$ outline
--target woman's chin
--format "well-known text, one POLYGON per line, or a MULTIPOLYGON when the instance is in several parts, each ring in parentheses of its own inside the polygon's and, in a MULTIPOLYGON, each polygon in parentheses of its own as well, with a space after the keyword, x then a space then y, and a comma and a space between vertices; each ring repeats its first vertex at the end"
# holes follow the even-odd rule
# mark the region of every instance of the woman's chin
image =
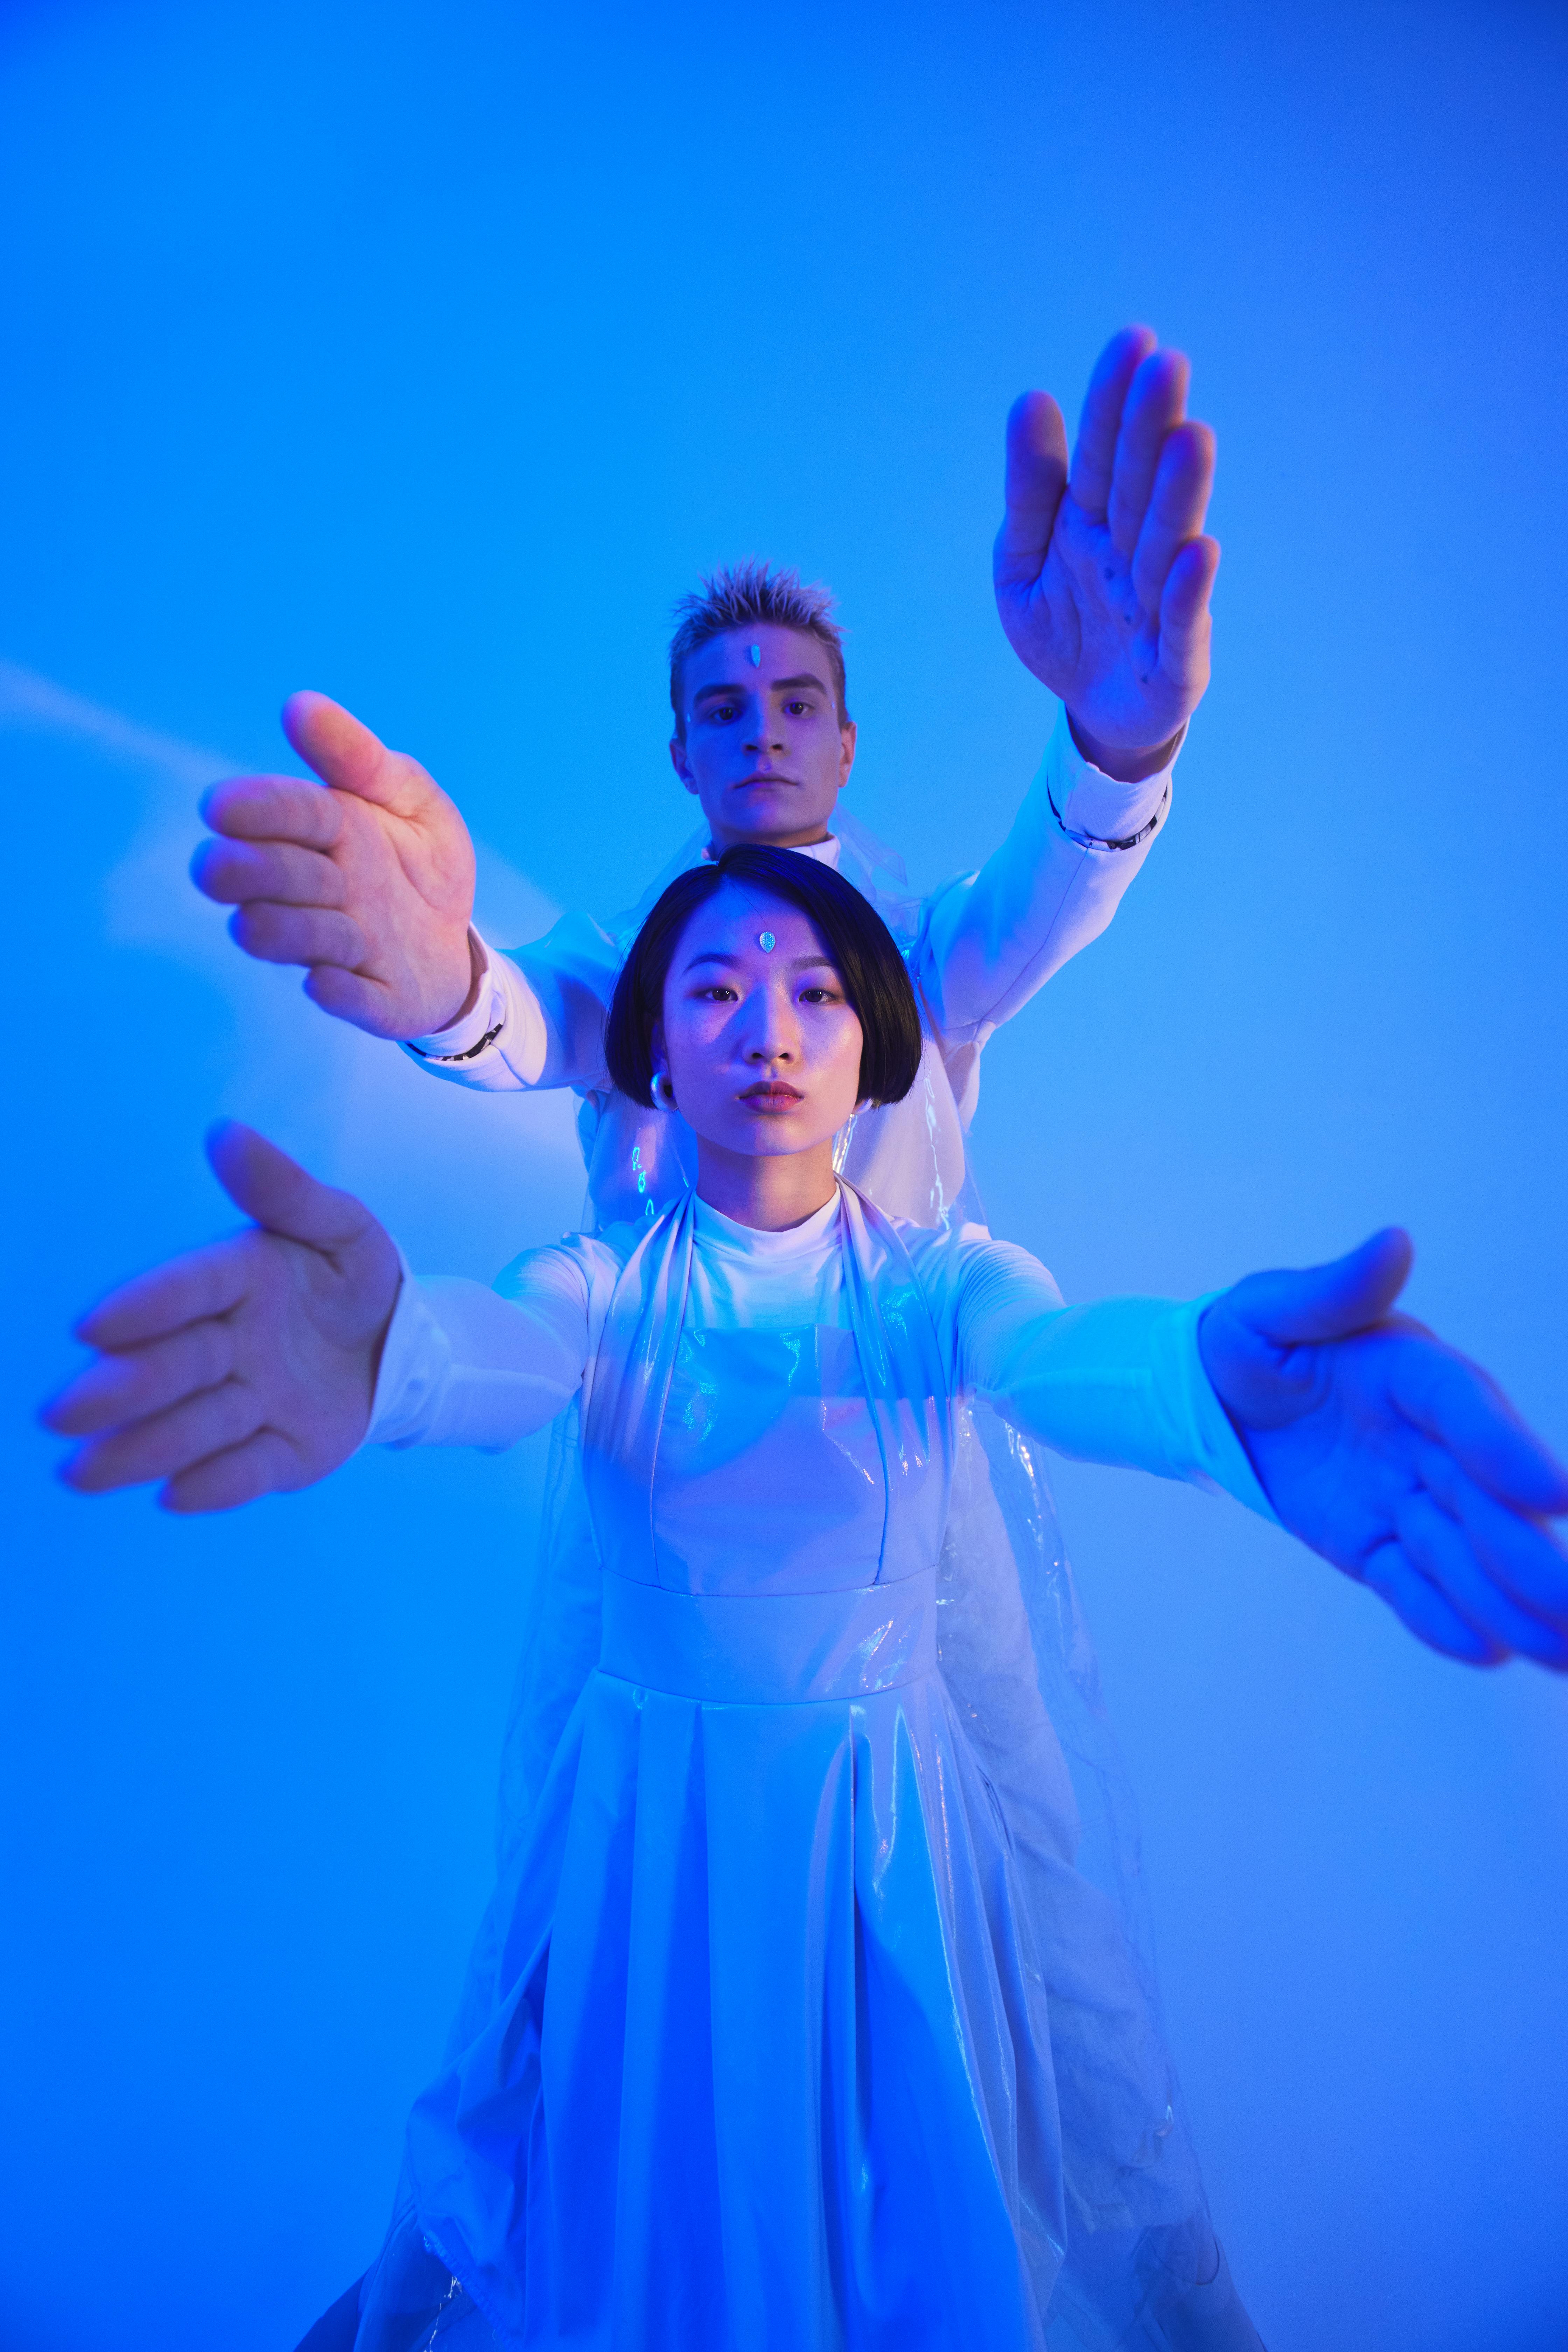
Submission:
POLYGON ((792 1157, 812 1152, 831 1145, 836 1129, 823 1130, 816 1120, 807 1121, 779 1112, 761 1112, 749 1115, 743 1123, 721 1134, 703 1139, 728 1153, 748 1158, 792 1157))

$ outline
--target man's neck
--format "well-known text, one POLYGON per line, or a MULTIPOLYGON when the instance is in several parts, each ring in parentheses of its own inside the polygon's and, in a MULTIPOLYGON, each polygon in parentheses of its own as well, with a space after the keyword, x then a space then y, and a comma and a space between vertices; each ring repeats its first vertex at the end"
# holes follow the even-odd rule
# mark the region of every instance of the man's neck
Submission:
POLYGON ((744 846, 795 848, 821 845, 834 837, 826 826, 819 826, 813 830, 795 832, 781 835, 740 835, 721 839, 717 835, 710 836, 708 854, 716 859, 728 848, 744 846))

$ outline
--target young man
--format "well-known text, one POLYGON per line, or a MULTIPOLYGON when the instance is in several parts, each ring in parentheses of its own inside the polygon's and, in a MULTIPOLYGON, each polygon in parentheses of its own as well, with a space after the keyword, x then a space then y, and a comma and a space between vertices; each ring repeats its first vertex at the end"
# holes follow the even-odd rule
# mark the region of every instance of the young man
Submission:
MULTIPOLYGON (((756 566, 721 575, 686 604, 671 656, 672 761, 705 820, 678 865, 742 840, 789 847, 834 864, 876 904, 909 956, 929 1034, 921 1084, 904 1105, 864 1116, 843 1142, 842 1172, 885 1208, 928 1225, 967 1212, 964 1143, 986 1037, 1109 922, 1169 811, 1172 761, 1208 677, 1209 598, 1219 551, 1201 531, 1214 474, 1213 435, 1184 416, 1188 366, 1141 328, 1113 338, 1092 375, 1070 472, 1061 412, 1046 394, 1025 395, 1008 419, 1005 514, 994 551, 998 611, 1019 656, 1064 704, 1043 763, 1005 843, 979 872, 916 902, 835 808, 856 756, 840 649, 825 595, 756 566)), ((216 786, 205 807, 217 838, 198 852, 195 878, 210 896, 235 906, 234 936, 254 956, 310 966, 307 990, 326 1011, 405 1045, 435 1073, 485 1089, 569 1085, 580 1092, 593 1222, 658 1209, 686 1179, 689 1154, 679 1122, 630 1107, 610 1088, 602 1058, 602 1024, 625 929, 569 916, 542 942, 500 958, 470 929, 474 856, 459 814, 424 772, 321 695, 300 695, 284 710, 290 741, 331 789, 268 777, 216 786)))
MULTIPOLYGON (((1212 434, 1185 417, 1187 363, 1137 327, 1112 339, 1091 376, 1070 467, 1061 412, 1046 394, 1026 394, 1008 418, 1005 510, 994 558, 998 609, 1013 646, 1064 708, 1010 835, 982 869, 919 901, 836 809, 857 749, 827 597, 759 566, 721 574, 686 602, 671 653, 672 761, 704 824, 643 904, 679 870, 738 842, 772 845, 832 864, 876 905, 907 956, 924 1033, 919 1079, 901 1102, 859 1113, 837 1139, 837 1169, 882 1209, 925 1226, 980 1221, 963 1143, 986 1038, 1107 923, 1169 813, 1172 763, 1208 676, 1209 601, 1219 550, 1202 531, 1215 468, 1212 434)), ((941 1570, 944 1595, 974 1604, 945 1615, 943 1667, 996 1695, 992 1721, 1018 1723, 1044 1700, 1052 1746, 976 1734, 986 1771, 1104 1953, 1094 1988, 1053 1983, 1053 2061, 1063 2114, 1110 2117, 1111 2147, 1079 2164, 1068 2184, 1074 2234, 1057 2298, 1073 2342, 1256 2347, 1215 2240, 1166 2056, 1138 1906, 1131 1822, 1047 1494, 1028 1450, 984 1406, 961 1412, 952 1507, 941 1570), (1027 1620, 1001 1603, 1023 1587, 1027 1620)), ((275 777, 218 785, 204 804, 215 835, 193 867, 200 887, 237 909, 232 931, 249 954, 308 966, 307 991, 325 1011, 407 1047, 433 1073, 490 1090, 569 1085, 580 1094, 591 1225, 656 1213, 690 1180, 695 1158, 679 1114, 634 1104, 614 1088, 604 1061, 605 1014, 633 917, 608 925, 569 915, 541 942, 499 956, 471 929, 474 854, 458 811, 424 772, 323 697, 303 694, 283 714, 290 742, 330 789, 275 777)), ((502 1772, 502 1865, 523 1838, 572 1698, 600 1652, 599 1571, 569 1415, 558 1430, 535 1611, 502 1772)), ((492 2003, 498 1950, 481 1933, 457 2037, 492 2003)))

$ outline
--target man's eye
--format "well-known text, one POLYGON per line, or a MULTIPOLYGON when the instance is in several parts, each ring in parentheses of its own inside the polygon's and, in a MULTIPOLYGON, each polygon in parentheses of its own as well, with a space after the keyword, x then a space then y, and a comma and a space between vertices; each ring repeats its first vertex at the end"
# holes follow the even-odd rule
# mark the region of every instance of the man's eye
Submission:
POLYGON ((707 716, 710 720, 726 723, 735 716, 736 706, 731 705, 710 706, 707 716))
POLYGON ((812 707, 808 701, 799 698, 793 698, 784 705, 786 714, 798 716, 808 714, 812 707))

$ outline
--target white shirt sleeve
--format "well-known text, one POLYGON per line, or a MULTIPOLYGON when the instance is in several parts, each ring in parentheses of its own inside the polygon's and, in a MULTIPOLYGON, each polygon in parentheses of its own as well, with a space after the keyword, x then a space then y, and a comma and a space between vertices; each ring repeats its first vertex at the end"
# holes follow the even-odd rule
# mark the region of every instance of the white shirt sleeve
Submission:
POLYGON ((1132 1297, 1068 1307, 1048 1272, 1028 1252, 991 1240, 953 1246, 953 1339, 957 1385, 990 1402, 1020 1430, 1069 1458, 1134 1467, 1226 1493, 1271 1521, 1276 1517, 1248 1457, 1203 1367, 1196 1330, 1207 1297, 1183 1303, 1132 1297))
POLYGON ((1060 710, 1041 765, 1005 840, 980 871, 950 884, 930 901, 913 961, 913 972, 944 1045, 983 1045, 994 1028, 1016 1013, 1061 966, 1104 930, 1169 814, 1174 761, 1134 785, 1120 783, 1092 766, 1078 750, 1064 709, 1060 710))
POLYGON ((421 1444, 468 1445, 498 1452, 548 1423, 572 1401, 581 1385, 590 1347, 590 1283, 583 1248, 558 1244, 527 1254, 508 1270, 506 1297, 477 1282, 451 1277, 416 1278, 406 1269, 384 1347, 365 1443, 401 1447, 421 1444))
POLYGON ((403 1048, 429 1073, 482 1090, 503 1091, 557 1087, 603 1087, 609 1084, 604 1063, 604 1027, 619 964, 617 943, 605 927, 582 913, 564 916, 544 939, 512 951, 497 951, 472 930, 470 938, 480 975, 473 1008, 445 1031, 405 1041, 403 1048))

